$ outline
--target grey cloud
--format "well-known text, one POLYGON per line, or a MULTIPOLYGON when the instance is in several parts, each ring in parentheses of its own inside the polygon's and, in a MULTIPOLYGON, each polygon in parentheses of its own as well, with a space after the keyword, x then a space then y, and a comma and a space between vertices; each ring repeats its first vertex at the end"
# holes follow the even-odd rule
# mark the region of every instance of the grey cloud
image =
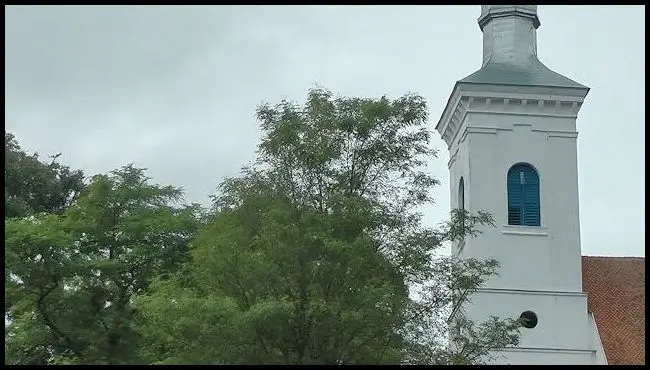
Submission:
MULTIPOLYGON (((395 97, 410 91, 424 95, 429 102, 432 130, 455 82, 476 70, 481 63, 481 35, 476 20, 481 12, 477 6, 106 6, 10 6, 5 8, 5 120, 7 129, 15 133, 26 148, 44 153, 64 152, 62 160, 91 174, 110 170, 130 162, 148 168, 155 181, 185 187, 188 200, 204 202, 222 178, 236 174, 240 166, 253 158, 260 131, 253 112, 262 101, 275 103, 284 98, 302 101, 308 88, 317 83, 344 95, 377 96, 385 94, 395 97)), ((583 250, 586 254, 644 255, 644 86, 645 56, 644 16, 640 7, 600 7, 540 6, 541 27, 538 33, 539 57, 551 68, 593 88, 578 119, 581 211, 583 250), (613 193, 612 182, 621 190, 613 193)), ((431 161, 431 171, 443 181, 434 193, 438 203, 425 211, 426 223, 436 224, 445 218, 449 208, 448 155, 444 142, 434 135, 440 157, 431 161)))

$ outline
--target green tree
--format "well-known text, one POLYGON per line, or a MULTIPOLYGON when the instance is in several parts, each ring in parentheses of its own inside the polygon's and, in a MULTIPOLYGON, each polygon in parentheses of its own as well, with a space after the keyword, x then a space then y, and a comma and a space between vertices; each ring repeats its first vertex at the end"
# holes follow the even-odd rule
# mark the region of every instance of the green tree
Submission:
POLYGON ((304 106, 286 100, 276 106, 264 105, 257 110, 263 132, 256 163, 236 178, 225 180, 214 200, 214 218, 199 234, 192 251, 192 260, 174 277, 156 282, 148 293, 136 298, 143 338, 142 358, 152 363, 354 364, 382 364, 415 363, 424 364, 481 363, 490 352, 518 342, 518 323, 514 320, 493 318, 490 322, 474 324, 464 317, 462 307, 469 297, 497 268, 496 261, 458 261, 433 256, 445 242, 477 235, 482 227, 492 224, 489 215, 455 211, 450 222, 438 229, 423 228, 418 208, 430 203, 430 189, 439 183, 427 173, 424 165, 436 155, 430 147, 425 99, 413 94, 396 99, 335 98, 324 89, 312 89, 304 106), (454 346, 447 346, 447 328, 454 327, 454 346), (409 294, 418 288, 420 295, 409 294))
POLYGON ((9 218, 20 217, 43 212, 60 214, 64 212, 78 196, 84 188, 84 176, 82 170, 73 170, 56 162, 58 155, 53 156, 49 163, 42 162, 37 154, 29 155, 21 149, 13 134, 5 132, 5 219, 9 218))
POLYGON ((138 334, 134 331, 132 298, 137 293, 145 291, 153 277, 173 273, 177 265, 186 260, 189 242, 198 226, 197 207, 177 207, 182 192, 176 188, 150 184, 142 169, 128 166, 107 175, 95 176, 81 197, 63 214, 43 214, 26 218, 5 220, 5 299, 12 304, 4 310, 12 322, 5 331, 5 362, 11 364, 37 364, 60 363, 108 364, 137 363, 138 334))

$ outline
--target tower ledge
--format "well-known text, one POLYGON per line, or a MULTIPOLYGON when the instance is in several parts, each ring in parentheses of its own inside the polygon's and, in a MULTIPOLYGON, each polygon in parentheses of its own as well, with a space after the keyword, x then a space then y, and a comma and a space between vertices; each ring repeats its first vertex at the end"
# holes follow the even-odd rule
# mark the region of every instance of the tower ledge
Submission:
POLYGON ((544 116, 553 117, 567 117, 576 118, 580 109, 589 90, 587 86, 581 89, 566 87, 528 86, 481 84, 458 81, 455 86, 438 123, 436 129, 445 141, 449 148, 459 135, 463 121, 468 113, 478 113, 544 116))

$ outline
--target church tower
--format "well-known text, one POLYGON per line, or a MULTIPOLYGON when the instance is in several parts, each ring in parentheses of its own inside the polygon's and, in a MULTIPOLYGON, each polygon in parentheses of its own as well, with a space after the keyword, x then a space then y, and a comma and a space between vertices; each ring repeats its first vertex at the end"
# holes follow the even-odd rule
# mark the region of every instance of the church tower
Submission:
POLYGON ((472 320, 483 321, 491 316, 519 318, 523 314, 531 328, 522 328, 520 346, 502 352, 500 363, 521 364, 594 364, 603 363, 598 337, 592 318, 588 315, 586 294, 582 292, 581 254, 579 218, 576 118, 590 88, 548 69, 538 58, 536 33, 540 23, 536 5, 482 5, 478 23, 483 35, 483 61, 479 70, 456 83, 436 128, 448 145, 452 208, 462 208, 472 212, 483 210, 492 214, 498 227, 484 229, 480 237, 467 239, 452 246, 452 254, 458 258, 494 258, 500 262, 499 276, 493 278, 476 293, 466 311, 472 320))

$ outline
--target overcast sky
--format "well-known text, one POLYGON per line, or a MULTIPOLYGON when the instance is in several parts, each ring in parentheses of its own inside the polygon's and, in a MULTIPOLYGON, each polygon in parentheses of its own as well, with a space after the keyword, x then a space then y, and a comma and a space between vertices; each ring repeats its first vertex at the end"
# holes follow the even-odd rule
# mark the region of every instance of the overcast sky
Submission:
MULTIPOLYGON (((225 176, 235 175, 242 164, 252 160, 260 131, 253 113, 262 101, 275 103, 286 97, 303 103, 308 89, 318 83, 338 94, 352 96, 397 97, 409 91, 423 95, 429 103, 432 131, 455 82, 480 68, 482 35, 477 24, 480 6, 238 6, 22 7, 5 7, 5 128, 16 135, 23 148, 46 155, 62 152, 61 161, 90 175, 109 171, 129 163, 146 168, 156 182, 184 187, 188 200, 207 204, 208 195, 225 176)), ((582 249, 584 255, 645 256, 645 243, 645 12, 642 6, 539 6, 538 52, 540 60, 551 69, 592 88, 578 117, 578 152, 582 249)), ((431 170, 443 183, 434 191, 437 202, 426 211, 426 222, 432 225, 444 220, 449 210, 448 155, 446 146, 436 132, 433 143, 441 155, 431 163, 431 170)))

